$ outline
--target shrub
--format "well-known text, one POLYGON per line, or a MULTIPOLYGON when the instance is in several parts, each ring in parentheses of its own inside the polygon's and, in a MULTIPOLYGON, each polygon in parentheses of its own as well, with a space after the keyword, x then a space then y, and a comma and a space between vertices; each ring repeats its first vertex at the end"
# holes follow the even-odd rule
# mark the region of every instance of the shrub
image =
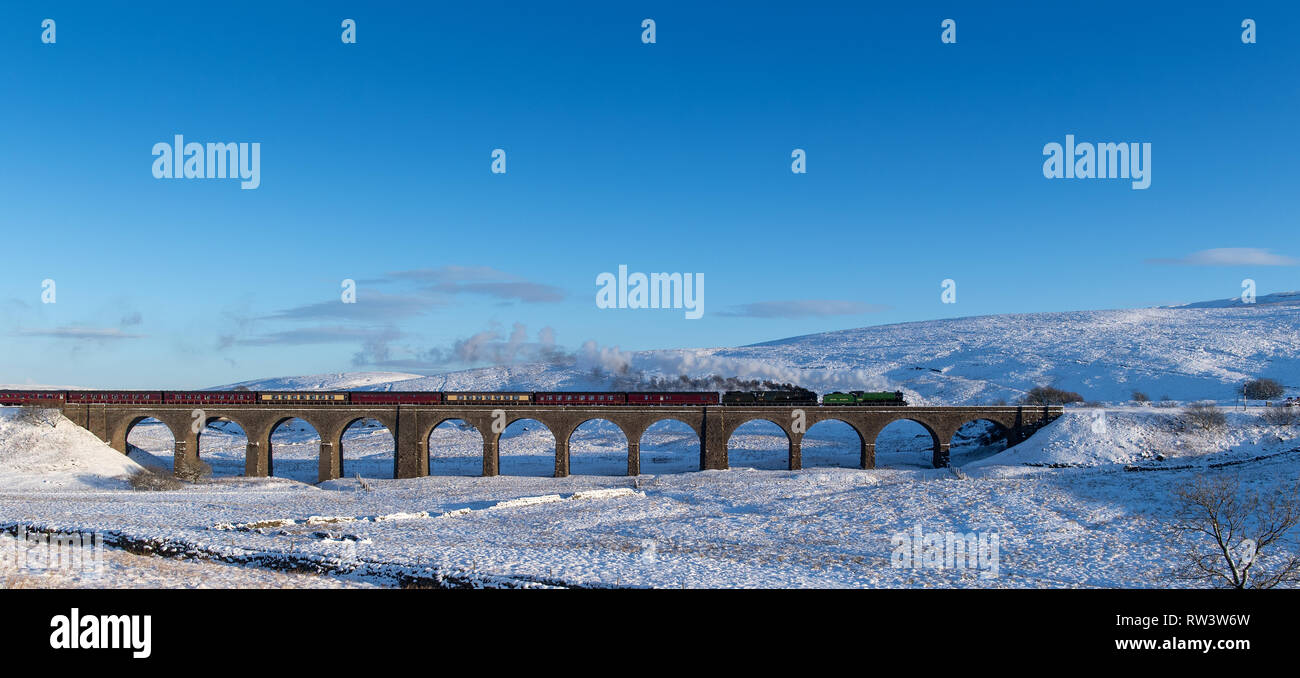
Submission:
POLYGON ((1049 386, 1039 386, 1030 390, 1022 399, 1023 404, 1040 405, 1061 405, 1078 402, 1083 402, 1084 398, 1080 394, 1059 389, 1049 386))
POLYGON ((1186 406, 1184 414, 1184 422, 1190 426, 1209 431, 1222 430, 1226 425, 1226 416, 1213 402, 1200 402, 1186 406))
POLYGON ((1243 386, 1240 392, 1244 395, 1247 400, 1267 400, 1279 398, 1283 395, 1284 391, 1283 386, 1273 379, 1262 378, 1247 382, 1243 386))
POLYGON ((21 406, 20 411, 18 416, 18 420, 25 423, 35 425, 48 425, 52 427, 57 427, 57 419, 60 413, 57 409, 47 407, 37 404, 28 403, 21 406))
POLYGON ((133 473, 128 479, 131 489, 141 491, 157 491, 181 489, 184 485, 164 469, 153 466, 147 466, 133 473))
POLYGON ((1132 400, 1139 403, 1147 403, 1151 400, 1146 394, 1140 391, 1133 391, 1132 396, 1132 400))
POLYGON ((209 479, 212 474, 212 468, 209 464, 197 459, 194 463, 187 463, 178 465, 176 471, 175 476, 181 480, 192 483, 196 483, 209 479))
POLYGON ((1265 409, 1262 418, 1265 423, 1274 426, 1292 426, 1300 424, 1300 407, 1289 407, 1282 405, 1277 405, 1265 409))

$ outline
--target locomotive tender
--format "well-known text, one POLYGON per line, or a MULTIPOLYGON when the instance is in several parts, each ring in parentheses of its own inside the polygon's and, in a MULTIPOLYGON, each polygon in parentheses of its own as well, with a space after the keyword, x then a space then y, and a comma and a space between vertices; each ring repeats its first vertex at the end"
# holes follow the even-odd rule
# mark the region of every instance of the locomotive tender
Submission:
MULTIPOLYGON (((0 390, 0 406, 33 405, 60 407, 64 404, 175 405, 222 405, 289 404, 303 406, 360 405, 509 405, 530 404, 560 406, 670 406, 703 405, 763 406, 818 405, 817 393, 801 390, 729 391, 720 397, 717 392, 406 392, 384 391, 194 391, 0 390)), ((822 405, 906 405, 902 392, 875 392, 851 391, 847 393, 829 393, 822 397, 822 405)))

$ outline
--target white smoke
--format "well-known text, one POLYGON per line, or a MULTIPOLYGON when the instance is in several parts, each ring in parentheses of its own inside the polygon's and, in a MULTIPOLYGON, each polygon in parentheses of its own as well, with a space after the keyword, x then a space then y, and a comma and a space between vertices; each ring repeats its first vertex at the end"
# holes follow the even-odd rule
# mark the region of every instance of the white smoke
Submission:
POLYGON ((757 359, 720 356, 707 349, 643 352, 625 352, 614 346, 602 347, 590 340, 584 343, 576 355, 576 367, 585 370, 596 368, 615 375, 638 375, 645 381, 651 377, 674 378, 683 375, 696 379, 713 376, 794 384, 820 392, 851 389, 874 390, 894 390, 895 386, 881 376, 862 369, 804 369, 757 359))

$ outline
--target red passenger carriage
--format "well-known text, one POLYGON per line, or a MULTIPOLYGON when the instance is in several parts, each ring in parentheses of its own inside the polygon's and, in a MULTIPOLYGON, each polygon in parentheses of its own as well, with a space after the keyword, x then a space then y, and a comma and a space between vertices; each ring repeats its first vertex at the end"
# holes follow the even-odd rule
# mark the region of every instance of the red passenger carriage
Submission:
POLYGON ((385 391, 358 391, 349 393, 351 404, 377 405, 426 404, 438 404, 442 402, 441 392, 407 392, 385 391))
POLYGON ((719 404, 720 400, 718 392, 638 392, 627 394, 627 404, 632 405, 702 405, 719 404))

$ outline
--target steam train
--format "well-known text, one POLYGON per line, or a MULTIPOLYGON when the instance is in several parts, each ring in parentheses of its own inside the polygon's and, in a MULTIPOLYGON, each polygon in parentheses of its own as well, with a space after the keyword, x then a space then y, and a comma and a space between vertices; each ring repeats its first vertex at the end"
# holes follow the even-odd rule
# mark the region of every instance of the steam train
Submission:
POLYGON ((903 406, 907 404, 901 391, 889 392, 871 392, 854 390, 847 393, 837 392, 825 394, 822 398, 822 404, 827 406, 854 405, 884 405, 903 406))
MULTIPOLYGON (((296 392, 284 391, 198 391, 0 390, 0 406, 40 405, 60 407, 64 404, 179 405, 225 405, 290 404, 304 406, 365 405, 511 405, 529 404, 561 406, 663 406, 708 405, 761 406, 818 405, 817 394, 807 389, 760 391, 729 391, 721 396, 716 392, 419 392, 373 391, 296 392)), ((901 392, 873 392, 851 391, 847 393, 828 393, 821 399, 824 405, 907 405, 901 392)))

